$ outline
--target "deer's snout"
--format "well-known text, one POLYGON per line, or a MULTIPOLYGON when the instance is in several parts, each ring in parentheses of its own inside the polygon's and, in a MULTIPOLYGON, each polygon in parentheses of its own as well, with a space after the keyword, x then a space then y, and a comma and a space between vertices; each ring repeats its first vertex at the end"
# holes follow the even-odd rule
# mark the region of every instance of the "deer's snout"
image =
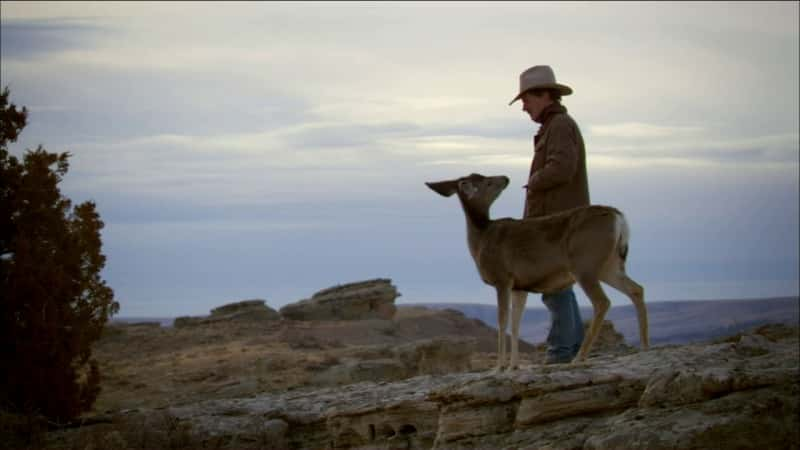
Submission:
POLYGON ((492 177, 489 184, 491 185, 495 183, 499 185, 501 189, 505 189, 509 184, 510 183, 510 179, 506 176, 499 176, 495 177, 492 177))

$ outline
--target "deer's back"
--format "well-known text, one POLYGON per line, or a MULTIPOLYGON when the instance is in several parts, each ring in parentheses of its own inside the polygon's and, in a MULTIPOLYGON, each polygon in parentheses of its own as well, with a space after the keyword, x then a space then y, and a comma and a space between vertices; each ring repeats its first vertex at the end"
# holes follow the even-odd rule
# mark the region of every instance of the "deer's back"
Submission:
MULTIPOLYGON (((476 257, 476 263, 484 281, 490 284, 512 283, 515 289, 537 292, 549 292, 570 284, 573 279, 571 274, 573 267, 571 259, 583 250, 574 245, 596 245, 609 251, 614 244, 613 230, 621 213, 613 207, 592 205, 537 218, 515 219, 500 219, 492 222, 482 236, 481 248, 476 257)), ((588 248, 584 251, 596 251, 588 248)))

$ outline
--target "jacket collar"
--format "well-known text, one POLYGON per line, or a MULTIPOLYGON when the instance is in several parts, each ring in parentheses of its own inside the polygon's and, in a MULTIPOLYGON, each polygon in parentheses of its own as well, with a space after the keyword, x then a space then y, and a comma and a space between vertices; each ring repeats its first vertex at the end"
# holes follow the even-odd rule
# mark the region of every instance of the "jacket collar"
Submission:
POLYGON ((538 121, 541 125, 538 132, 537 131, 537 136, 543 134, 544 130, 554 115, 567 113, 567 109, 559 102, 555 102, 545 108, 541 113, 538 121))

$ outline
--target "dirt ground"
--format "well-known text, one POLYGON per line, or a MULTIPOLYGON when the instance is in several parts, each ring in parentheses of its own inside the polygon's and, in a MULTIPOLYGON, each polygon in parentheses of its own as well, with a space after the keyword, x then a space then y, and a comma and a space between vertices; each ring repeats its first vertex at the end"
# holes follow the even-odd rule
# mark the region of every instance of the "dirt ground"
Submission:
MULTIPOLYGON (((455 311, 441 311, 418 307, 401 307, 392 321, 379 320, 313 322, 288 321, 232 322, 181 328, 161 327, 156 324, 109 325, 105 336, 95 345, 94 356, 99 362, 103 379, 101 393, 94 407, 93 414, 145 407, 154 408, 207 399, 245 397, 261 393, 312 386, 314 375, 346 359, 375 359, 387 353, 395 346, 419 340, 443 336, 473 337, 477 339, 477 348, 471 360, 473 370, 486 370, 494 365, 497 334, 495 329, 455 311)), ((530 363, 542 357, 533 346, 523 342, 521 353, 522 363, 530 363)))

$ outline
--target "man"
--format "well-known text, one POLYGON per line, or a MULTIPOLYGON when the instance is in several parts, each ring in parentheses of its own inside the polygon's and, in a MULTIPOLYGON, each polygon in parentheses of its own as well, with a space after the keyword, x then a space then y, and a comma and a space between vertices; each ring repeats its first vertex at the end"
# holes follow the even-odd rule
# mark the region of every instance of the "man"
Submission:
MULTIPOLYGON (((532 120, 540 124, 539 130, 534 137, 534 155, 528 179, 524 217, 538 217, 590 204, 584 142, 578 126, 561 103, 561 97, 572 94, 572 88, 556 82, 553 70, 549 66, 540 65, 529 68, 520 75, 520 91, 509 105, 521 98, 524 110, 532 120)), ((570 362, 578 351, 583 340, 583 325, 574 292, 571 286, 561 292, 544 294, 541 299, 551 314, 551 327, 547 339, 547 364, 570 362)))

